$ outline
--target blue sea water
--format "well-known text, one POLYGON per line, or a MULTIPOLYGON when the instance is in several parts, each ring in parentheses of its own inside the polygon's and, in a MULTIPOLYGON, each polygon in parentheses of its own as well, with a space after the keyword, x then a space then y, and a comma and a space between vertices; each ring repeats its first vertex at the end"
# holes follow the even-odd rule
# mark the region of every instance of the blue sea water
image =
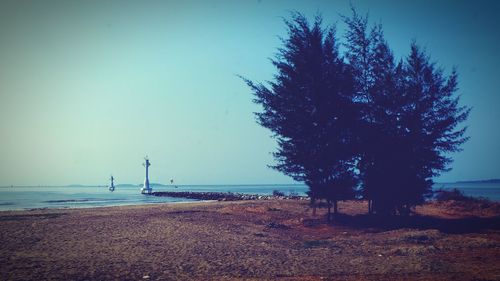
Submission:
POLYGON ((114 192, 110 192, 107 187, 77 186, 79 187, 4 187, 0 188, 0 210, 14 210, 44 208, 81 208, 111 206, 144 204, 170 202, 187 201, 182 199, 150 196, 141 195, 138 187, 134 188, 127 187, 121 188, 117 188, 114 192))
MULTIPOLYGON (((149 196, 140 194, 140 186, 117 186, 114 192, 110 192, 107 187, 85 186, 71 186, 57 187, 0 187, 0 211, 45 208, 81 208, 146 204, 163 203, 174 203, 194 201, 196 200, 178 198, 149 196)), ((278 190, 286 194, 295 193, 303 196, 308 189, 307 186, 300 184, 291 184, 289 185, 204 185, 154 186, 153 191, 193 191, 216 192, 229 192, 266 195, 271 194, 274 190, 278 190)), ((500 201, 500 183, 439 183, 434 185, 435 189, 441 188, 448 189, 457 188, 465 193, 465 195, 477 197, 484 197, 496 201, 500 201)))
MULTIPOLYGON (((23 187, 0 187, 0 211, 46 208, 83 208, 113 206, 134 205, 161 203, 174 203, 196 201, 191 199, 149 196, 141 194, 139 186, 122 186, 118 185, 114 191, 110 192, 107 187, 85 186, 77 186, 23 187)), ((253 194, 272 194, 273 190, 279 190, 286 193, 293 192, 304 195, 307 187, 303 185, 185 185, 177 187, 173 186, 153 186, 153 191, 193 191, 216 192, 229 192, 253 194)))

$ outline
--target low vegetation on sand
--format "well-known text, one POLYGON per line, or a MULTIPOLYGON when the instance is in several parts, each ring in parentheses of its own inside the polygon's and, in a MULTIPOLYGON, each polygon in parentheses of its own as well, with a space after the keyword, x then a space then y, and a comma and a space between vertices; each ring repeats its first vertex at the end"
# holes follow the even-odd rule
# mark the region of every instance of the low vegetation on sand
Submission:
POLYGON ((434 198, 438 201, 440 202, 453 200, 454 201, 464 202, 479 203, 492 203, 487 198, 477 197, 467 196, 460 190, 456 188, 452 188, 454 189, 439 189, 434 191, 434 198))
POLYGON ((453 189, 437 189, 434 193, 435 204, 439 204, 446 208, 450 212, 454 212, 459 213, 465 211, 472 211, 478 214, 500 214, 500 203, 492 201, 486 198, 482 197, 477 197, 467 196, 461 191, 455 188, 453 189))

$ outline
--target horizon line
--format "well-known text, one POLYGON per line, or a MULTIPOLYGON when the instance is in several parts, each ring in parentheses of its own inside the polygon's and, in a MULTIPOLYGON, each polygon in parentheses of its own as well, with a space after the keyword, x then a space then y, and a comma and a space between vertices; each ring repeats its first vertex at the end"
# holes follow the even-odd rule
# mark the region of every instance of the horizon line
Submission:
MULTIPOLYGON (((193 184, 167 184, 157 182, 151 183, 151 185, 174 186, 232 186, 236 185, 243 186, 268 185, 305 185, 307 184, 299 182, 291 183, 237 183, 215 184, 201 184, 197 183, 193 184)), ((88 187, 102 187, 109 186, 106 184, 46 184, 28 185, 24 185, 0 185, 0 188, 19 187, 73 187, 77 186, 88 187)), ((435 184, 465 183, 484 182, 499 181, 500 183, 500 178, 489 178, 487 179, 464 180, 446 181, 437 181, 433 183, 435 184)), ((115 186, 124 185, 141 186, 143 183, 120 183, 115 186)))

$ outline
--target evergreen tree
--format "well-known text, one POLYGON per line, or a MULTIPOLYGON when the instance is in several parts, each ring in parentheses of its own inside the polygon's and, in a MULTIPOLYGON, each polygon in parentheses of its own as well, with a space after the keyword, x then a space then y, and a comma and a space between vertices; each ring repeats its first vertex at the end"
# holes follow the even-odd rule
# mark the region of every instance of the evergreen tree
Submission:
POLYGON ((461 151, 460 146, 470 138, 465 136, 466 127, 459 127, 460 123, 466 120, 471 108, 459 105, 459 97, 455 95, 457 89, 457 73, 455 68, 450 75, 446 76, 441 68, 436 67, 436 64, 431 62, 429 57, 413 42, 411 46, 411 51, 403 66, 403 77, 400 90, 403 96, 402 111, 400 122, 402 143, 404 143, 401 154, 407 164, 400 166, 396 171, 399 175, 401 184, 405 183, 408 187, 393 196, 398 196, 396 208, 404 211, 411 207, 424 201, 425 196, 432 193, 433 177, 437 176, 444 171, 448 171, 452 160, 449 153, 461 151))
POLYGON ((369 32, 367 17, 360 16, 353 8, 352 17, 343 17, 348 29, 346 35, 346 60, 339 54, 334 29, 323 30, 319 16, 311 26, 303 15, 294 13, 291 21, 285 21, 288 28, 288 35, 273 62, 278 72, 273 81, 266 85, 245 79, 255 94, 255 102, 263 106, 263 112, 256 113, 259 123, 273 132, 278 144, 278 151, 273 154, 278 164, 272 167, 309 186, 309 194, 312 199, 326 199, 330 210, 331 203, 337 213, 337 201, 353 197, 358 177, 362 180, 362 194, 369 202, 369 212, 408 214, 412 207, 422 203, 432 190, 432 178, 449 169, 451 160, 449 153, 459 151, 461 146, 468 138, 464 136, 466 128, 459 128, 460 123, 466 120, 470 109, 459 105, 459 98, 454 95, 457 89, 457 74, 455 70, 447 77, 414 42, 411 46, 411 52, 406 60, 395 63, 394 57, 384 36, 381 25, 375 25, 369 32))
POLYGON ((402 154, 405 150, 401 136, 402 132, 401 121, 403 96, 401 91, 402 75, 402 63, 396 65, 391 51, 383 35, 382 27, 379 23, 373 27, 370 34, 369 62, 371 71, 369 81, 368 92, 363 114, 365 123, 363 127, 364 131, 360 134, 363 145, 361 151, 363 157, 359 164, 363 165, 362 169, 364 178, 363 192, 371 201, 369 213, 375 210, 379 212, 390 212, 394 204, 394 198, 398 198, 397 192, 405 188, 399 180, 400 175, 397 171, 405 161, 402 154))
POLYGON ((278 164, 272 167, 309 186, 309 193, 312 199, 326 199, 329 207, 333 202, 334 212, 337 212, 337 201, 354 197, 354 188, 357 183, 354 171, 354 156, 356 152, 354 144, 355 133, 354 129, 359 111, 353 101, 354 96, 353 77, 339 53, 334 29, 322 30, 322 19, 318 16, 311 26, 303 15, 295 13, 290 21, 285 21, 288 28, 288 38, 283 40, 283 45, 272 62, 277 69, 274 81, 269 82, 269 86, 244 79, 255 94, 254 101, 263 106, 263 112, 256 113, 258 122, 273 132, 278 144, 278 151, 273 154, 278 164))
POLYGON ((457 86, 457 75, 455 71, 447 78, 443 74, 416 45, 412 43, 411 54, 405 61, 395 65, 393 54, 384 38, 381 25, 375 25, 368 34, 367 17, 362 17, 353 9, 353 17, 343 17, 349 29, 346 34, 347 58, 352 71, 357 76, 354 80, 357 96, 354 100, 360 105, 363 123, 357 134, 361 142, 358 165, 362 182, 362 195, 369 200, 369 212, 375 211, 379 213, 408 213, 411 207, 422 203, 425 197, 431 193, 432 178, 447 170, 452 160, 447 153, 461 150, 459 146, 468 139, 464 136, 465 128, 457 129, 457 126, 467 118, 470 109, 458 105, 460 99, 454 96, 457 86))
POLYGON ((368 200, 369 212, 373 211, 373 201, 380 202, 384 197, 385 191, 390 183, 387 179, 392 176, 389 164, 394 163, 390 158, 397 153, 393 150, 387 150, 394 147, 391 143, 391 136, 395 135, 395 125, 391 123, 391 115, 396 114, 398 108, 394 101, 397 96, 395 86, 397 77, 393 56, 383 36, 381 25, 374 26, 369 32, 368 23, 368 18, 360 15, 352 7, 352 16, 343 18, 348 28, 345 36, 346 40, 345 45, 347 49, 346 57, 352 72, 355 76, 355 86, 356 96, 354 100, 359 104, 362 117, 362 122, 357 135, 361 144, 358 148, 359 159, 358 164, 362 186, 361 190, 364 198, 368 200))

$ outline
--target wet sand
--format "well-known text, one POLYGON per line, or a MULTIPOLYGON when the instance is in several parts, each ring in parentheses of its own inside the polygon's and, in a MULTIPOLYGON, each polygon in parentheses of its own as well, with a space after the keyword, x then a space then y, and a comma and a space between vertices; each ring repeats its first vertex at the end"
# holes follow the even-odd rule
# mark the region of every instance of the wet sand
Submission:
POLYGON ((326 223, 322 208, 314 218, 307 202, 296 200, 268 200, 262 201, 212 202, 150 205, 85 209, 67 209, 0 212, 0 280, 277 280, 500 280, 500 215, 498 206, 478 206, 471 208, 450 202, 429 204, 416 209, 419 215, 406 218, 382 218, 366 216, 366 202, 341 202, 339 211, 343 213, 331 224, 326 223))

